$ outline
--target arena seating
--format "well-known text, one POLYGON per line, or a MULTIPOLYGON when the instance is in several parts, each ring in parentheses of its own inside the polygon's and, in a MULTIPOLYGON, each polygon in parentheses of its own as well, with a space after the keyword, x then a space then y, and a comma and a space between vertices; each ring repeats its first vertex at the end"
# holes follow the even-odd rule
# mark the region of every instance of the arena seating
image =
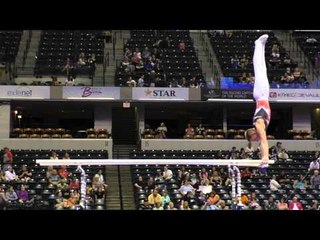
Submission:
POLYGON ((103 63, 104 48, 104 44, 102 36, 102 31, 76 31, 70 30, 66 31, 58 30, 44 30, 42 32, 36 64, 34 72, 35 76, 48 75, 66 75, 66 71, 62 72, 62 70, 66 63, 68 57, 76 69, 76 75, 89 75, 90 67, 89 65, 80 66, 76 64, 80 53, 84 53, 85 60, 90 55, 95 53, 96 63, 103 63))
MULTIPOLYGON (((294 189, 292 185, 297 176, 306 174, 310 163, 314 157, 315 152, 291 151, 289 153, 290 161, 278 161, 268 169, 268 176, 259 174, 253 177, 246 179, 242 179, 242 190, 247 195, 253 192, 256 193, 260 206, 264 206, 270 196, 274 197, 275 201, 279 201, 280 197, 283 196, 289 201, 294 196, 298 196, 299 200, 303 205, 304 209, 310 209, 313 200, 320 200, 319 191, 309 186, 304 190, 294 189), (272 175, 278 176, 281 171, 284 171, 285 175, 290 179, 290 183, 282 184, 281 189, 277 192, 271 192, 269 185, 272 175)), ((149 151, 145 150, 134 150, 131 154, 132 159, 154 158, 177 159, 205 159, 224 158, 228 156, 229 151, 177 151, 153 150, 149 151)), ((160 189, 167 189, 170 197, 175 204, 175 207, 179 209, 182 196, 178 194, 177 190, 181 186, 177 177, 178 171, 182 167, 178 165, 172 165, 168 168, 172 170, 174 176, 170 181, 156 180, 156 187, 160 189)), ((136 165, 131 167, 133 183, 141 176, 146 181, 149 176, 155 177, 158 172, 163 172, 163 166, 140 165, 136 165)), ((212 187, 226 203, 230 207, 232 203, 231 194, 231 186, 226 186, 223 184, 212 187)), ((208 171, 209 175, 212 173, 213 168, 218 171, 227 172, 227 167, 192 165, 186 165, 186 169, 190 174, 195 173, 198 175, 203 167, 208 171)), ((135 192, 136 202, 137 209, 145 209, 145 203, 150 192, 142 189, 135 192)), ((190 207, 192 209, 199 209, 200 207, 196 200, 197 193, 194 198, 194 200, 190 207)), ((252 172, 255 168, 249 168, 252 172)), ((307 176, 307 181, 311 178, 307 176)))
POLYGON ((19 44, 21 39, 22 33, 22 31, 0 31, 0 62, 14 62, 19 48, 19 44))
MULTIPOLYGON (((12 202, 8 204, 7 209, 10 210, 24 209, 33 210, 49 210, 54 209, 56 194, 56 188, 49 183, 46 176, 47 167, 41 166, 35 163, 36 159, 49 159, 51 155, 51 151, 55 151, 59 159, 61 159, 66 151, 69 153, 71 159, 103 159, 108 158, 108 153, 104 150, 99 151, 97 150, 30 150, 12 149, 13 157, 13 168, 17 175, 22 165, 27 165, 28 170, 32 173, 32 179, 25 184, 27 190, 29 194, 29 198, 34 200, 32 204, 20 204, 17 202, 12 202)), ((87 184, 90 185, 93 177, 100 169, 104 172, 104 166, 83 166, 83 168, 86 172, 87 176, 87 184)), ((15 191, 20 190, 20 185, 24 183, 20 181, 1 181, 0 184, 3 189, 7 190, 8 186, 12 185, 15 191)), ((105 204, 101 205, 101 203, 96 203, 92 200, 87 200, 88 209, 104 208, 105 204)), ((80 173, 76 170, 76 166, 67 167, 68 172, 80 179, 80 173)), ((68 190, 64 192, 64 197, 69 197, 70 191, 68 190)), ((61 167, 55 167, 55 169, 59 169, 61 167)))

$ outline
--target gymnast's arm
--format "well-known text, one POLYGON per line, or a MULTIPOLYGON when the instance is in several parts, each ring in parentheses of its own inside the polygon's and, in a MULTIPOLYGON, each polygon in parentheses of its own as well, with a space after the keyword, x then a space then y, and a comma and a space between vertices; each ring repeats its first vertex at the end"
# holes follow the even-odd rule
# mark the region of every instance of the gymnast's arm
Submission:
POLYGON ((265 125, 264 119, 260 118, 258 119, 257 119, 255 123, 255 127, 260 139, 260 143, 261 155, 262 160, 265 160, 269 159, 269 148, 266 134, 265 125))

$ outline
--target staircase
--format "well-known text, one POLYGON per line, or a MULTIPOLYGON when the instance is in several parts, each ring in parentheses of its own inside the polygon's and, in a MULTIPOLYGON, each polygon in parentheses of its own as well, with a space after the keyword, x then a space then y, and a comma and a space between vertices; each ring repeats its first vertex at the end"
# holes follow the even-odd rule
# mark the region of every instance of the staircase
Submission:
POLYGON ((114 144, 115 145, 133 145, 137 144, 138 138, 138 130, 136 114, 136 109, 134 108, 113 108, 112 111, 112 136, 114 144))
POLYGON ((115 76, 117 65, 123 60, 124 52, 124 44, 126 40, 130 38, 130 31, 126 30, 113 30, 112 35, 113 33, 113 41, 110 43, 105 43, 104 52, 105 60, 104 58, 105 70, 103 64, 96 64, 96 73, 94 79, 94 86, 115 86, 115 76))
MULTIPOLYGON (((119 173, 118 178, 119 184, 118 184, 121 195, 119 199, 121 203, 121 210, 136 210, 135 203, 133 187, 133 184, 131 176, 131 171, 130 166, 117 166, 119 173)), ((131 153, 133 149, 137 149, 135 145, 114 145, 113 152, 113 159, 129 159, 130 157, 130 153, 131 153)))
POLYGON ((190 37, 192 38, 197 55, 198 58, 203 72, 206 77, 206 82, 210 82, 213 76, 222 76, 222 71, 219 64, 215 54, 211 45, 210 40, 207 34, 207 30, 190 30, 190 37))
POLYGON ((118 166, 107 166, 106 169, 106 182, 108 185, 107 193, 106 198, 106 209, 109 210, 121 210, 121 209, 120 188, 118 166))
MULTIPOLYGON (((19 46, 19 50, 16 63, 17 71, 16 75, 20 77, 23 76, 33 76, 36 59, 36 56, 38 51, 41 34, 41 30, 32 30, 31 32, 31 36, 29 46, 28 48, 27 45, 24 53, 23 54, 21 49, 21 52, 19 46), (23 60, 23 56, 25 53, 25 61, 23 60), (22 54, 22 59, 21 57, 22 54)), ((22 41, 23 41, 20 45, 22 49, 25 41, 27 41, 24 33, 22 37, 22 41)))

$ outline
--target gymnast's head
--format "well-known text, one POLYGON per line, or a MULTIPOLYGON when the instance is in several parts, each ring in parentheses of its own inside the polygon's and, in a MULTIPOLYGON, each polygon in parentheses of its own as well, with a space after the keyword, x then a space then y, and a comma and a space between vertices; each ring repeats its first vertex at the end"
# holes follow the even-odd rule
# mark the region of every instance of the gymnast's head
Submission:
POLYGON ((260 138, 255 128, 251 128, 247 130, 246 129, 244 136, 245 134, 245 138, 250 142, 251 141, 259 141, 260 139, 260 138))

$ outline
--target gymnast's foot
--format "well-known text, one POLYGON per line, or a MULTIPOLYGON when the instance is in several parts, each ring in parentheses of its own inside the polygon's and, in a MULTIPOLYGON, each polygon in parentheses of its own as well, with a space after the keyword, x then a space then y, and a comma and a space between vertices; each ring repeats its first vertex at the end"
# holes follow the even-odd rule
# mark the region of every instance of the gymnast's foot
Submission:
POLYGON ((265 34, 261 36, 254 42, 257 44, 259 42, 263 44, 264 46, 269 36, 268 34, 265 34))

